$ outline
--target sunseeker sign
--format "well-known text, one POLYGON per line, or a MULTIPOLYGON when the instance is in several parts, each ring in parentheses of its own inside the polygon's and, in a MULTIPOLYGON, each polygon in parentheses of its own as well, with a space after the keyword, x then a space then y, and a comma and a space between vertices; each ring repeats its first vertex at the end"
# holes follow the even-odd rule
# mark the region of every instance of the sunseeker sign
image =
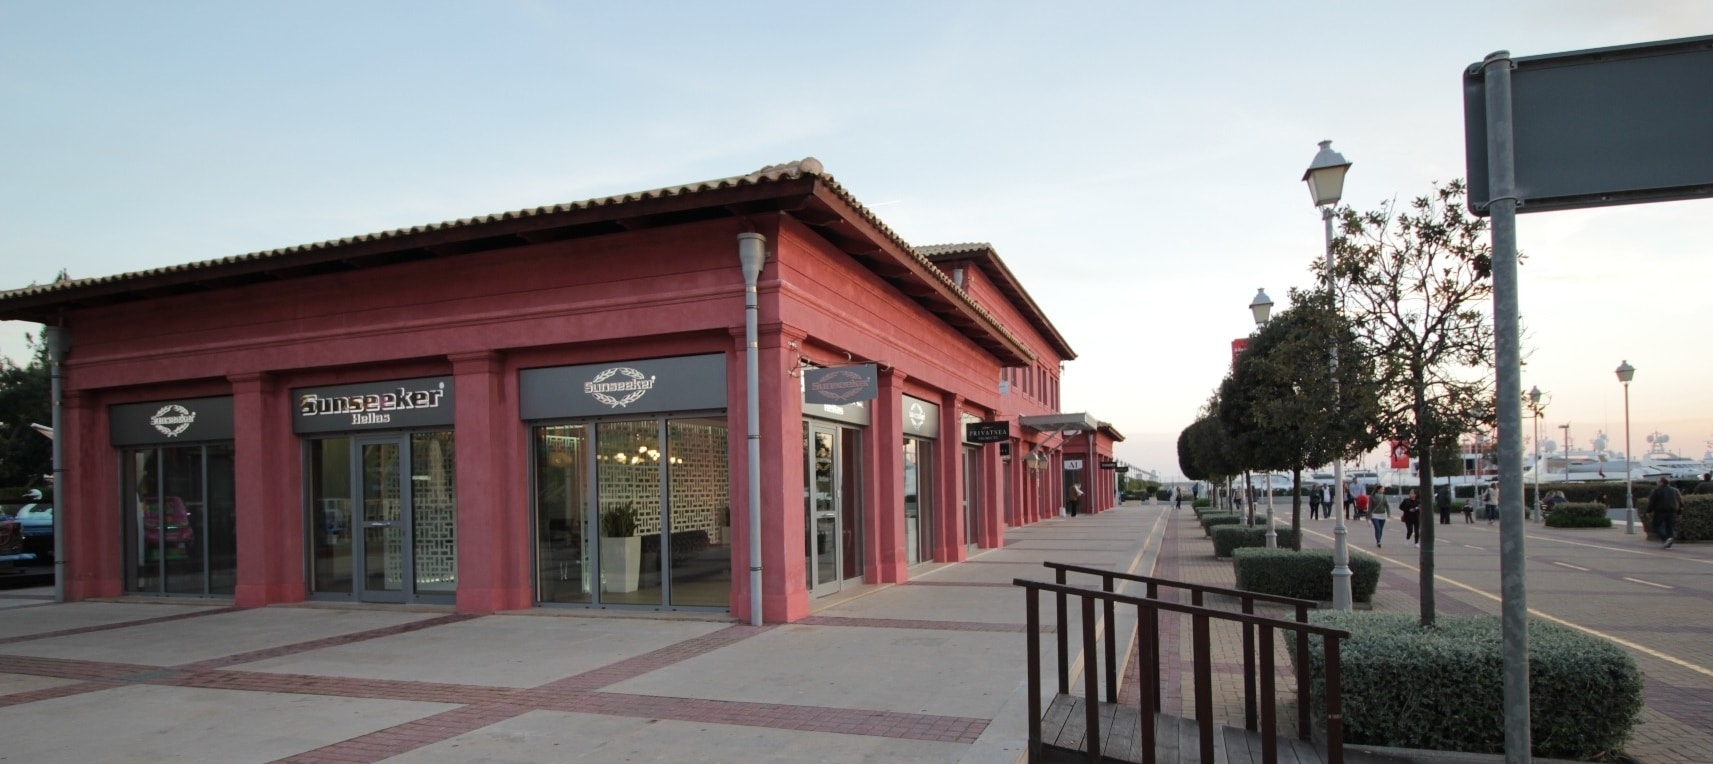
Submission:
POLYGON ((452 377, 433 377, 321 388, 295 390, 293 396, 296 405, 294 433, 311 433, 453 425, 452 377))
POLYGON ((628 360, 584 365, 523 369, 519 373, 519 411, 524 420, 534 420, 657 413, 662 412, 723 410, 726 406, 726 356, 722 354, 628 360))
POLYGON ((184 399, 117 405, 109 408, 109 441, 116 446, 136 446, 186 442, 232 440, 233 436, 233 399, 229 396, 184 399))

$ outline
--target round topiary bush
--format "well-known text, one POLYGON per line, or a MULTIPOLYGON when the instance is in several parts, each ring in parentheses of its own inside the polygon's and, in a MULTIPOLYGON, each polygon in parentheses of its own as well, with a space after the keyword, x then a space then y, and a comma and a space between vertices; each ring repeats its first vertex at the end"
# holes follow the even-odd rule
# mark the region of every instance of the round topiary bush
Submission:
POLYGON ((1548 527, 1569 528, 1594 527, 1608 528, 1612 526, 1607 506, 1597 503, 1565 503, 1546 514, 1545 523, 1548 527))

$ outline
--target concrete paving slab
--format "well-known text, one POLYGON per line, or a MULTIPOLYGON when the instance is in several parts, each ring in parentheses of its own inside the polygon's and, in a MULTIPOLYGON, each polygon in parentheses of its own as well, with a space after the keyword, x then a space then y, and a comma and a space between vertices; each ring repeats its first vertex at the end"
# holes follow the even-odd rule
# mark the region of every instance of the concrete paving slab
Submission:
POLYGON ((5 756, 19 761, 108 762, 267 762, 454 708, 448 704, 134 685, 33 703, 0 708, 0 729, 5 729, 5 756))
MULTIPOLYGON (((0 696, 21 693, 70 685, 79 684, 82 680, 52 678, 18 674, 8 674, 0 673, 0 696)), ((4 755, 0 755, 2 761, 4 755)))
POLYGON ((575 761, 581 764, 613 764, 641 762, 695 762, 709 764, 790 764, 818 762, 952 762, 967 745, 844 734, 780 730, 719 724, 615 717, 545 711, 536 711, 385 760, 392 764, 460 764, 477 760, 494 764, 518 764, 553 761, 575 761))
POLYGON ((868 596, 849 601, 821 611, 820 615, 839 617, 882 618, 928 621, 962 621, 999 624, 1022 624, 1026 619, 1024 590, 1019 587, 947 587, 906 585, 885 591, 884 596, 868 596))
POLYGON ((234 666, 234 670, 526 688, 576 674, 726 628, 730 625, 718 622, 499 615, 234 666))
MULTIPOLYGON (((186 639, 187 625, 178 621, 116 628, 37 641, 0 643, 0 654, 162 666, 173 666, 296 643, 393 626, 438 616, 414 612, 342 609, 275 607, 220 613, 194 619, 194 639, 186 639)), ((125 603, 75 603, 55 607, 46 619, 64 623, 74 619, 59 616, 58 609, 98 608, 80 620, 110 623, 198 610, 165 605, 136 605, 125 603)), ((38 611, 26 611, 34 620, 38 611)))
POLYGON ((1024 635, 1015 633, 933 631, 913 629, 786 625, 724 648, 605 688, 612 692, 662 696, 838 707, 991 719, 1017 685, 1020 672, 992 670, 997 666, 1019 666, 1025 648, 1024 635))
POLYGON ((172 605, 134 602, 105 602, 88 601, 47 605, 9 611, 5 619, 0 620, 0 652, 6 651, 7 643, 14 638, 72 629, 113 625, 125 622, 210 611, 225 607, 225 603, 202 605, 172 605))

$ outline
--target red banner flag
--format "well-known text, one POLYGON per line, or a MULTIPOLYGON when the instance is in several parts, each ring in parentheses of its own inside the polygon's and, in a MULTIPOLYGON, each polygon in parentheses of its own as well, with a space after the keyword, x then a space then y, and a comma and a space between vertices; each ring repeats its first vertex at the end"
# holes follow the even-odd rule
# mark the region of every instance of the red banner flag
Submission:
POLYGON ((1397 469, 1404 469, 1410 467, 1410 457, 1407 443, 1393 439, 1390 443, 1391 462, 1390 463, 1392 468, 1397 469))

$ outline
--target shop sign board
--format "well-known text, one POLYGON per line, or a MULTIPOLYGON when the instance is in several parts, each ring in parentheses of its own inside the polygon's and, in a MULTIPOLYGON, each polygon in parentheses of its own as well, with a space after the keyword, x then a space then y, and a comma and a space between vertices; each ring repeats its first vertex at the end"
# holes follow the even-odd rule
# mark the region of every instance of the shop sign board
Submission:
POLYGON ((939 437, 939 405, 927 401, 906 395, 902 396, 901 415, 904 434, 918 437, 934 439, 939 437))
POLYGON ((519 374, 519 405, 523 420, 573 418, 680 411, 724 410, 727 406, 726 387, 726 355, 710 354, 521 370, 519 374))
POLYGON ((115 405, 109 408, 109 433, 111 446, 140 446, 202 441, 221 441, 234 439, 233 400, 231 396, 166 400, 143 403, 115 405))
POLYGON ((1079 470, 1083 469, 1083 459, 1066 459, 1063 463, 1063 469, 1070 471, 1079 470))
POLYGON ((310 388, 293 389, 293 432, 299 434, 385 430, 427 427, 451 427, 454 423, 453 377, 440 376, 310 388))
POLYGON ((965 442, 980 444, 1006 442, 1010 437, 1010 421, 981 421, 979 422, 966 422, 965 427, 965 442))
POLYGON ((878 395, 877 368, 874 363, 844 366, 806 369, 804 373, 804 392, 806 404, 845 405, 872 400, 878 395))

